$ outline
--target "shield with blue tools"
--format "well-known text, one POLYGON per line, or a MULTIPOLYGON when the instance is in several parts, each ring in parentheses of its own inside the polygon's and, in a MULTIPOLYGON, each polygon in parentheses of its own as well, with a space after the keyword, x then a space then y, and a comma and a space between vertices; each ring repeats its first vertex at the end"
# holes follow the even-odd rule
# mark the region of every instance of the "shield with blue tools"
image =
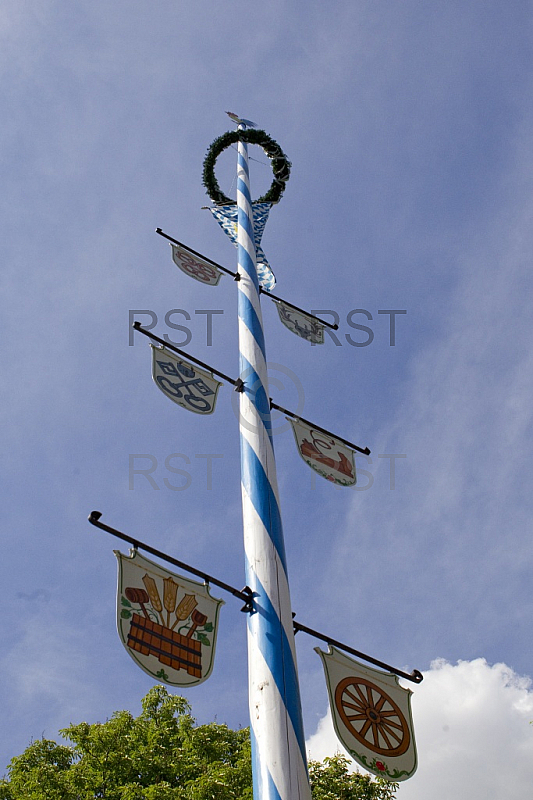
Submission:
POLYGON ((152 349, 152 376, 156 384, 161 391, 174 402, 192 412, 206 415, 214 412, 218 390, 222 384, 214 378, 212 374, 170 352, 167 348, 150 345, 152 349))

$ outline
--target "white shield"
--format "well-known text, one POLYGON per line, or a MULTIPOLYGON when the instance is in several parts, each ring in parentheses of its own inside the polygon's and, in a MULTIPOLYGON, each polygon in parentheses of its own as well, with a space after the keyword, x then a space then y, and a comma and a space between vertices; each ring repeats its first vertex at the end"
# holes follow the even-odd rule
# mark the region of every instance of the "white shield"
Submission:
POLYGON ((152 376, 155 382, 162 392, 174 402, 190 411, 200 414, 210 414, 214 412, 218 390, 222 384, 209 373, 195 365, 180 358, 164 348, 151 345, 152 349, 152 376))
POLYGON ((281 301, 275 301, 279 316, 282 323, 290 330, 297 335, 315 344, 324 344, 324 325, 315 319, 287 305, 281 301))
POLYGON ((403 781, 412 776, 417 768, 417 757, 410 701, 412 692, 400 686, 396 675, 379 671, 361 664, 330 645, 328 654, 315 647, 322 660, 328 689, 334 728, 339 739, 354 759, 368 771, 394 781, 403 781))
POLYGON ((132 550, 129 557, 115 550, 118 561, 117 624, 119 635, 128 653, 141 668, 155 679, 176 686, 187 686, 201 683, 209 677, 213 668, 219 610, 223 602, 210 596, 208 586, 170 572, 132 550))
POLYGON ((300 420, 290 419, 298 450, 304 461, 315 471, 329 481, 342 486, 350 486, 356 484, 356 473, 354 457, 354 451, 349 448, 336 438, 319 430, 313 428, 300 420))
POLYGON ((174 263, 184 272, 188 275, 205 284, 216 286, 224 273, 194 253, 179 245, 172 244, 172 254, 174 263))

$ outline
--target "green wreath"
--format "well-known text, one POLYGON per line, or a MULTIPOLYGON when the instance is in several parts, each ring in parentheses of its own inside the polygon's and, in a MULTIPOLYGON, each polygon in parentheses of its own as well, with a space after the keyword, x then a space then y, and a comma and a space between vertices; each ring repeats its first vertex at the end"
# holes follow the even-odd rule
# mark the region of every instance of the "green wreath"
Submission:
POLYGON ((203 183, 210 198, 216 205, 237 205, 235 201, 225 195, 221 190, 215 175, 215 167, 216 161, 220 154, 231 145, 241 141, 260 146, 270 159, 274 177, 270 188, 267 193, 254 202, 261 203, 277 203, 281 198, 290 175, 291 164, 278 143, 263 130, 247 129, 230 131, 215 139, 209 148, 203 163, 203 183))

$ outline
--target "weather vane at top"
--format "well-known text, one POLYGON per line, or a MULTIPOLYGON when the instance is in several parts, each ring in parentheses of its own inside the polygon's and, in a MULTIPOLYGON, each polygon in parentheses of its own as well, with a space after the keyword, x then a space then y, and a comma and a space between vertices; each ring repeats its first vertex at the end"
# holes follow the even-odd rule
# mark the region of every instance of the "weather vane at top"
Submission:
POLYGON ((257 125, 253 122, 249 120, 240 117, 232 112, 226 111, 227 115, 238 125, 244 125, 251 128, 257 128, 257 125))

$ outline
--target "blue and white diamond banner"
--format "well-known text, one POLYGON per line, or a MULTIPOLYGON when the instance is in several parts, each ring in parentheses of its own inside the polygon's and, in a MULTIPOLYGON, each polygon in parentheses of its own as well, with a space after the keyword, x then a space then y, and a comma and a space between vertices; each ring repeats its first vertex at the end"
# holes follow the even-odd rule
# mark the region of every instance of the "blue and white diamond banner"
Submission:
MULTIPOLYGON (((260 244, 272 203, 252 203, 254 230, 254 236, 257 258, 257 270, 259 282, 262 288, 268 291, 272 291, 276 284, 276 280, 260 244)), ((238 210, 237 205, 222 205, 208 208, 233 243, 237 246, 238 210)))

